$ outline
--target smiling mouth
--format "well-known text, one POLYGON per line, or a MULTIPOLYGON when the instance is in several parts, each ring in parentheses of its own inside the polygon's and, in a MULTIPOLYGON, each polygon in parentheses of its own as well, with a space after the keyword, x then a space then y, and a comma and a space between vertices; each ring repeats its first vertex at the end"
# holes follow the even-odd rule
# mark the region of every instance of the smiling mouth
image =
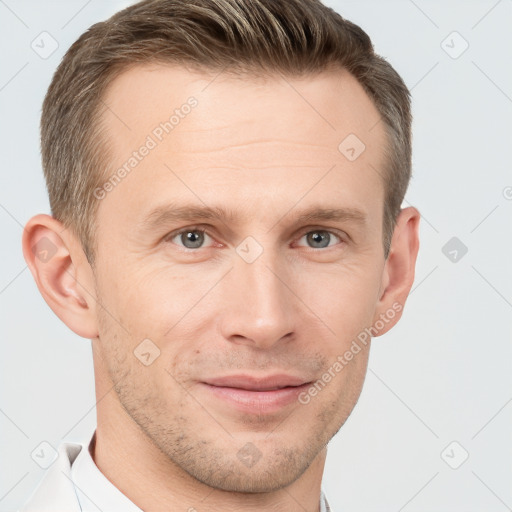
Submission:
POLYGON ((300 403, 298 399, 300 394, 308 389, 312 381, 305 382, 301 379, 280 376, 269 378, 265 381, 261 379, 224 377, 220 379, 213 379, 208 382, 201 382, 202 387, 207 391, 210 397, 232 410, 260 415, 265 414, 277 413, 289 406, 300 403), (275 380, 281 380, 281 384, 276 384, 275 380), (287 379, 289 383, 283 383, 287 379))
POLYGON ((271 391, 291 387, 298 387, 310 382, 308 379, 284 374, 277 374, 265 376, 254 376, 243 374, 237 375, 230 375, 208 379, 204 382, 209 385, 220 387, 241 389, 251 391, 271 391))

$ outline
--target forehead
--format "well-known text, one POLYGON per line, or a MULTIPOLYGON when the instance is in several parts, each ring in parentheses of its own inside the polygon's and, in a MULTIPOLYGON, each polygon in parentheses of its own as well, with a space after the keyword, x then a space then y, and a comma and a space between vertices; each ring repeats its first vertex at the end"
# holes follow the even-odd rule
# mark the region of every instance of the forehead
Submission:
POLYGON ((367 144, 381 143, 384 135, 380 124, 373 130, 380 117, 378 111, 357 80, 345 70, 336 69, 302 77, 292 77, 277 73, 265 76, 249 75, 237 75, 225 72, 191 71, 176 65, 147 64, 130 68, 115 79, 106 92, 103 102, 105 106, 103 121, 114 142, 121 140, 114 135, 121 135, 124 142, 136 145, 141 132, 150 134, 156 124, 168 121, 176 110, 180 110, 190 98, 196 98, 198 107, 186 122, 181 122, 173 128, 173 138, 191 142, 190 131, 212 131, 227 133, 242 140, 245 135, 267 134, 282 138, 289 134, 320 140, 325 139, 325 146, 337 150, 338 144, 348 133, 354 133, 367 144), (240 125, 244 125, 244 133, 238 130, 240 125))
POLYGON ((145 213, 156 203, 172 202, 176 197, 185 195, 212 204, 219 199, 246 206, 262 207, 261 199, 289 205, 314 188, 312 200, 318 202, 319 194, 334 201, 352 201, 351 207, 364 201, 364 189, 370 192, 368 208, 377 199, 382 208, 385 135, 378 111, 355 78, 346 71, 336 70, 299 78, 278 74, 262 77, 190 71, 178 66, 154 64, 131 68, 115 79, 104 96, 103 133, 108 140, 110 166, 106 178, 123 168, 122 177, 102 205, 130 202, 131 212, 145 213), (354 190, 360 189, 360 197, 354 197, 354 190))

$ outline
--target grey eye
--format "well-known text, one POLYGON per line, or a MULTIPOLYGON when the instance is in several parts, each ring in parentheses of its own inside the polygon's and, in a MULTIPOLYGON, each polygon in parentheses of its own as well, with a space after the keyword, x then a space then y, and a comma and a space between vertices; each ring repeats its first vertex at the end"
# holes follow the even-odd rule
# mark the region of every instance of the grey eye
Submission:
POLYGON ((188 249, 194 249, 201 248, 205 241, 205 237, 209 237, 204 231, 196 229, 188 229, 176 234, 173 238, 179 240, 178 244, 188 249))
POLYGON ((323 248, 328 246, 331 238, 330 233, 326 231, 312 231, 306 235, 308 243, 310 243, 312 247, 317 248, 323 248))
POLYGON ((334 245, 342 241, 341 237, 335 233, 327 230, 319 230, 310 231, 302 236, 301 239, 305 238, 307 245, 312 248, 319 249, 334 245))

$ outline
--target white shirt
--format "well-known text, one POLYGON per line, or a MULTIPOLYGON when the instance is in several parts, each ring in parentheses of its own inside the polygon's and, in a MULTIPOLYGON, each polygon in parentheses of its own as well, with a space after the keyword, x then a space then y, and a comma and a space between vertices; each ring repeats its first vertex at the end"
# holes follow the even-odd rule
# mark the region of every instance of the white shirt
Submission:
MULTIPOLYGON (((140 512, 144 512, 114 486, 98 468, 92 458, 89 449, 94 439, 95 429, 87 443, 80 443, 62 442, 59 446, 57 459, 46 471, 44 476, 29 498, 18 512, 140 512)), ((321 491, 320 512, 332 512, 323 491, 321 491)))

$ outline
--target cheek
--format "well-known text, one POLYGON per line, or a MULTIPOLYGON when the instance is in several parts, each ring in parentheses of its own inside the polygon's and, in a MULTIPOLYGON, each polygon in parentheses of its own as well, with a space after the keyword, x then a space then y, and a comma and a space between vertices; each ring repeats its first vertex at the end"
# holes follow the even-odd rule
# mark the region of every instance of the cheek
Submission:
MULTIPOLYGON (((148 352, 147 348, 138 350, 139 344, 146 343, 149 351, 158 355, 150 367, 144 368, 146 377, 143 381, 152 383, 157 387, 168 386, 174 382, 173 378, 184 383, 193 371, 199 353, 198 340, 208 337, 202 335, 213 328, 215 316, 215 301, 210 306, 208 300, 208 292, 219 278, 214 271, 206 273, 194 272, 188 269, 178 271, 176 267, 171 266, 150 272, 146 269, 141 273, 139 269, 131 274, 129 285, 110 289, 108 302, 115 305, 112 309, 124 330, 111 318, 106 319, 117 332, 120 339, 115 342, 118 352, 125 352, 128 358, 132 357, 132 352, 148 352), (148 338, 151 342, 144 342, 148 338)), ((141 365, 136 361, 134 370, 138 376, 141 365)), ((113 281, 116 276, 109 276, 113 281)))
POLYGON ((366 267, 359 267, 347 265, 340 266, 333 270, 318 272, 301 281, 296 292, 309 307, 336 333, 336 338, 339 344, 344 344, 351 341, 360 332, 371 323, 377 302, 379 282, 379 273, 366 267))
POLYGON ((105 274, 100 284, 105 308, 134 336, 152 337, 169 329, 177 322, 208 288, 208 282, 204 282, 197 279, 192 272, 178 272, 173 265, 152 271, 142 264, 136 268, 126 265, 121 272, 116 268, 105 274))

